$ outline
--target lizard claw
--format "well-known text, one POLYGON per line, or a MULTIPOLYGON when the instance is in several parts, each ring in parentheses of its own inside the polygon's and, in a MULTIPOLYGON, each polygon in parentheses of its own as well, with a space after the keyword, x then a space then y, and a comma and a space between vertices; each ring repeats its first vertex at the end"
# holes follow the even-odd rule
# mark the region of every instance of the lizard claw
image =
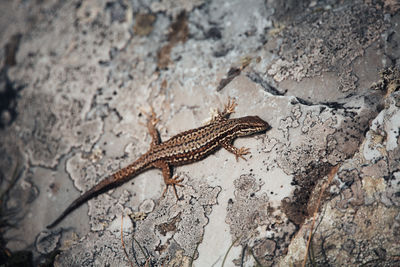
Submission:
POLYGON ((250 154, 249 149, 249 148, 242 147, 238 149, 237 150, 235 154, 236 158, 236 161, 240 160, 239 159, 239 157, 245 160, 246 161, 248 160, 243 156, 249 154, 250 154))
POLYGON ((166 185, 163 192, 162 197, 164 197, 167 191, 169 186, 172 186, 174 193, 177 199, 178 201, 179 199, 177 192, 176 187, 177 186, 184 187, 182 186, 185 186, 180 183, 185 179, 178 179, 177 180, 178 176, 174 176, 174 177, 169 179, 165 181, 166 185))
POLYGON ((224 108, 224 112, 222 113, 229 114, 234 113, 234 111, 237 105, 237 103, 235 103, 235 99, 231 98, 229 98, 227 103, 224 108))
MULTIPOLYGON (((229 103, 225 104, 224 109, 222 112, 218 109, 216 109, 216 114, 214 114, 213 115, 211 120, 210 123, 215 123, 215 122, 224 120, 228 118, 229 118, 230 114, 234 113, 235 109, 235 108, 237 105, 234 98, 228 98, 228 102, 229 103)), ((213 112, 215 113, 215 111, 213 112)))
POLYGON ((148 119, 148 123, 149 123, 153 126, 155 126, 160 120, 161 119, 157 118, 155 111, 154 113, 154 109, 151 105, 150 109, 151 107, 151 113, 149 114, 146 113, 146 115, 148 119))
POLYGON ((158 119, 155 112, 153 106, 150 106, 150 112, 145 111, 143 108, 140 108, 140 111, 147 117, 148 123, 149 125, 154 126, 160 121, 159 117, 158 119))

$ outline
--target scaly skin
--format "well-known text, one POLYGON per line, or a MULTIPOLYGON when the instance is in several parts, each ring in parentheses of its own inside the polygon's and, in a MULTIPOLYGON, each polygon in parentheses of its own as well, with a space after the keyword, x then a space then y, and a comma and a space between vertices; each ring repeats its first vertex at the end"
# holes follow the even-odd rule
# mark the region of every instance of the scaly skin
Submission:
POLYGON ((176 186, 183 186, 181 183, 183 179, 177 179, 177 177, 172 177, 172 167, 189 164, 203 159, 222 147, 235 155, 237 160, 250 153, 247 148, 237 148, 231 144, 235 138, 263 132, 270 129, 270 125, 257 116, 249 116, 233 119, 229 119, 230 114, 232 114, 236 106, 235 101, 229 101, 222 113, 218 111, 218 115, 208 124, 199 128, 194 129, 183 132, 162 143, 155 126, 158 121, 153 110, 149 118, 147 125, 149 132, 152 137, 152 142, 149 151, 144 154, 131 164, 106 178, 72 202, 62 214, 51 224, 46 228, 52 228, 68 215, 71 212, 87 201, 103 193, 124 183, 133 178, 143 171, 154 168, 161 169, 166 186, 163 195, 171 185, 177 198, 176 186))

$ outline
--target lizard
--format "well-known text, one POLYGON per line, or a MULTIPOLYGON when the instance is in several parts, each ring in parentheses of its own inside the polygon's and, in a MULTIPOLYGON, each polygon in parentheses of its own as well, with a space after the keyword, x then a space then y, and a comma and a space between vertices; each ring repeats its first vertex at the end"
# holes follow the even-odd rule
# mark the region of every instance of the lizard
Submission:
POLYGON ((217 115, 213 117, 209 123, 201 127, 180 133, 172 137, 168 141, 161 142, 159 134, 155 126, 159 121, 152 108, 150 116, 148 113, 147 128, 152 139, 149 150, 135 161, 126 167, 119 170, 101 181, 71 203, 57 219, 46 228, 52 228, 66 217, 70 213, 87 201, 120 185, 135 177, 139 174, 147 170, 154 168, 160 169, 164 178, 165 186, 162 196, 164 196, 170 186, 171 186, 177 199, 179 199, 177 193, 176 186, 182 187, 182 179, 176 176, 172 177, 172 167, 180 166, 202 160, 222 147, 236 156, 236 162, 240 158, 247 160, 244 156, 250 153, 248 148, 238 148, 233 145, 233 141, 238 137, 248 136, 269 130, 271 127, 268 123, 257 116, 248 116, 230 119, 229 117, 234 111, 237 105, 234 100, 229 99, 222 112, 217 109, 217 115))

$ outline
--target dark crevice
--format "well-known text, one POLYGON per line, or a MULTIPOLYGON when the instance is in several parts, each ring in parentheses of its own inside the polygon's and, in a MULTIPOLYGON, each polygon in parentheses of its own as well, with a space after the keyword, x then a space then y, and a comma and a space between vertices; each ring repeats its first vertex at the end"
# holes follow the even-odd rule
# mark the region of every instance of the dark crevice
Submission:
POLYGON ((25 87, 22 85, 18 85, 14 82, 9 79, 7 73, 6 68, 3 68, 0 72, 0 117, 1 115, 0 122, 0 130, 12 124, 18 116, 17 110, 17 106, 18 92, 25 87))
POLYGON ((295 97, 295 98, 298 102, 296 103, 293 99, 291 102, 292 105, 294 105, 298 103, 303 104, 301 105, 311 106, 316 105, 310 101, 308 101, 299 97, 295 97))
POLYGON ((253 72, 248 72, 246 76, 252 81, 262 86, 265 91, 273 95, 280 96, 282 96, 286 94, 287 90, 283 92, 280 91, 269 83, 258 74, 259 73, 253 72))
POLYGON ((9 67, 15 66, 17 63, 16 58, 16 54, 18 50, 22 35, 18 33, 12 36, 9 41, 4 48, 5 57, 4 64, 0 71, 0 130, 7 126, 11 125, 17 116, 17 104, 18 92, 25 87, 22 85, 18 85, 14 82, 9 79, 7 71, 9 67))

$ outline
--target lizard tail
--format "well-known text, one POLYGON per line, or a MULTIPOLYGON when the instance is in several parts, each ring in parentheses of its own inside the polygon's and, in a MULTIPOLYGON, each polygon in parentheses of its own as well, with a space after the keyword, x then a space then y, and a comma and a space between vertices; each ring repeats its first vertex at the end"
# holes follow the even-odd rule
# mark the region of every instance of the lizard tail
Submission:
POLYGON ((120 170, 112 175, 108 177, 103 180, 72 202, 56 220, 52 223, 47 226, 48 229, 52 228, 65 218, 67 215, 79 207, 84 203, 89 200, 103 193, 107 192, 107 191, 120 185, 131 179, 138 174, 148 168, 149 166, 138 164, 136 162, 120 170))

